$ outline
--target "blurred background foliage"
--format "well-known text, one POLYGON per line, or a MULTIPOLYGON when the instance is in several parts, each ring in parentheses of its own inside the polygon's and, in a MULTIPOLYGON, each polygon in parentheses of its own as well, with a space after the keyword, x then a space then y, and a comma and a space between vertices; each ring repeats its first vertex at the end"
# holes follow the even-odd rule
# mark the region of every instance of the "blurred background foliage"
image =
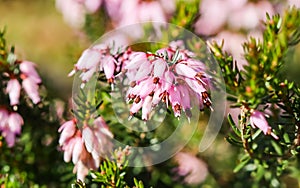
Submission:
POLYGON ((38 64, 39 72, 43 75, 44 83, 53 94, 66 100, 70 97, 72 85, 72 78, 67 78, 67 73, 72 69, 74 64, 81 54, 82 50, 86 48, 90 45, 85 38, 79 33, 75 31, 64 22, 61 15, 55 7, 55 0, 0 0, 0 10, 1 14, 0 23, 1 28, 6 27, 7 31, 6 33, 7 43, 15 46, 20 59, 28 59, 38 64))

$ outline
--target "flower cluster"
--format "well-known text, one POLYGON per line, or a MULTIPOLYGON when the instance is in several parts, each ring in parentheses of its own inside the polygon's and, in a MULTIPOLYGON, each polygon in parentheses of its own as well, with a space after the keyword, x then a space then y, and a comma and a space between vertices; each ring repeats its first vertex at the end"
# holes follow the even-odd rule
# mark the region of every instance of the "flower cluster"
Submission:
POLYGON ((21 127, 24 123, 22 116, 16 112, 10 112, 6 109, 4 108, 0 108, 0 130, 2 133, 2 135, 5 139, 8 147, 13 147, 15 144, 16 139, 16 135, 19 135, 21 132, 21 127))
POLYGON ((99 71, 105 73, 106 79, 109 81, 107 82, 113 85, 115 72, 119 72, 121 69, 121 62, 117 61, 116 56, 119 54, 116 52, 112 52, 112 50, 106 45, 97 45, 93 47, 85 50, 82 54, 78 61, 75 65, 73 70, 69 73, 69 77, 70 76, 74 75, 77 71, 81 71, 80 77, 83 83, 82 88, 84 85, 84 83, 88 82, 95 73, 99 71))
POLYGON ((113 25, 117 27, 141 22, 150 21, 167 22, 168 17, 175 11, 176 5, 176 0, 155 0, 151 1, 139 0, 132 0, 128 1, 118 0, 56 0, 56 5, 57 9, 61 11, 64 17, 65 21, 75 28, 80 28, 84 25, 85 21, 85 15, 95 13, 103 5, 104 9, 110 17, 113 23, 113 25), (152 13, 155 12, 155 14, 152 13))
POLYGON ((71 120, 66 122, 62 124, 58 131, 61 133, 59 141, 59 144, 64 152, 64 161, 68 162, 72 161, 75 166, 72 172, 77 173, 77 178, 83 181, 85 177, 90 169, 96 170, 99 166, 101 158, 101 156, 105 155, 110 148, 112 148, 112 144, 110 140, 113 136, 109 130, 107 125, 101 116, 94 120, 93 126, 85 125, 80 131, 76 126, 76 119, 71 120))
POLYGON ((5 90, 3 91, 3 95, 8 95, 9 101, 9 105, 8 102, 1 103, 0 114, 0 130, 7 143, 8 147, 13 147, 15 143, 16 139, 16 135, 20 135, 21 131, 21 127, 24 123, 22 116, 16 111, 18 110, 17 105, 20 105, 20 100, 23 88, 24 91, 34 104, 40 103, 41 99, 39 93, 39 85, 42 81, 40 77, 35 68, 35 64, 29 61, 22 61, 16 60, 16 56, 12 53, 3 55, 7 55, 7 61, 0 62, 1 73, 1 85, 5 86, 5 90))
POLYGON ((263 131, 264 134, 266 135, 270 135, 277 140, 279 139, 277 135, 276 135, 272 132, 272 128, 269 125, 265 117, 264 113, 261 112, 257 110, 252 110, 252 112, 250 116, 250 123, 253 128, 257 128, 256 127, 263 131))
POLYGON ((201 1, 200 12, 201 16, 199 20, 195 23, 195 30, 197 34, 208 36, 213 36, 211 40, 215 40, 220 43, 224 39, 224 45, 223 49, 231 54, 235 60, 237 60, 240 69, 246 63, 243 57, 243 49, 242 45, 247 39, 248 35, 261 38, 262 36, 262 22, 265 18, 266 11, 270 16, 275 14, 275 8, 269 1, 265 1, 251 2, 247 0, 243 0, 237 1, 233 0, 226 0, 222 1, 218 0, 205 0, 201 1))
POLYGON ((174 168, 173 171, 177 174, 174 178, 175 180, 180 178, 178 177, 184 177, 184 182, 191 185, 196 185, 204 181, 208 175, 208 171, 206 163, 200 159, 190 153, 182 152, 180 152, 176 154, 174 158, 177 163, 178 163, 178 167, 174 168))
POLYGON ((176 0, 154 0, 150 1, 140 0, 136 0, 126 1, 118 0, 114 3, 107 1, 106 6, 107 11, 111 18, 113 22, 116 26, 121 26, 133 24, 141 22, 151 21, 162 22, 167 22, 169 16, 175 11, 176 5, 176 0))
POLYGON ((142 120, 148 120, 152 108, 154 107, 161 101, 167 105, 171 104, 175 116, 178 117, 181 115, 181 111, 184 111, 188 118, 191 116, 192 99, 198 101, 200 109, 203 109, 205 105, 211 108, 211 101, 208 94, 209 84, 209 78, 205 72, 205 65, 200 61, 193 57, 193 53, 183 48, 178 47, 183 45, 181 41, 171 42, 169 47, 157 50, 156 53, 132 52, 130 60, 124 67, 127 75, 131 83, 127 93, 127 101, 133 100, 133 103, 130 109, 131 116, 133 115, 142 109, 142 120))
POLYGON ((195 32, 200 35, 208 36, 212 36, 211 39, 216 41, 220 44, 224 40, 223 50, 230 53, 237 62, 240 69, 247 63, 243 57, 243 43, 251 36, 262 40, 262 32, 264 27, 262 23, 266 18, 266 13, 271 16, 277 13, 281 13, 286 5, 299 7, 299 1, 291 0, 282 3, 281 6, 274 4, 270 1, 262 0, 264 1, 234 0, 202 0, 200 6, 200 18, 195 24, 195 32))
POLYGON ((195 97, 199 104, 199 108, 202 109, 206 106, 212 109, 208 92, 210 83, 210 79, 205 72, 205 65, 200 61, 196 59, 194 53, 183 48, 183 41, 177 41, 171 42, 169 46, 158 50, 154 53, 137 52, 133 51, 129 48, 125 50, 115 50, 105 45, 97 45, 84 51, 82 55, 69 75, 70 76, 74 75, 77 71, 81 72, 79 76, 84 84, 89 81, 94 74, 100 71, 104 73, 108 82, 113 85, 115 76, 120 73, 125 73, 127 80, 131 86, 126 93, 127 101, 134 101, 130 109, 131 117, 142 108, 142 120, 148 120, 152 109, 161 101, 172 106, 175 116, 178 117, 181 115, 181 111, 184 111, 189 118, 191 115, 192 102, 190 98, 195 97))
POLYGON ((6 90, 9 96, 10 100, 10 105, 14 106, 19 104, 19 100, 21 91, 21 86, 17 78, 17 77, 21 78, 22 82, 22 86, 26 93, 35 105, 41 101, 38 90, 39 89, 39 85, 42 81, 35 68, 35 64, 29 61, 24 61, 20 62, 16 61, 17 65, 19 64, 19 74, 9 73, 8 74, 8 75, 10 79, 7 83, 7 87, 6 90))
POLYGON ((247 30, 251 30, 258 29, 260 25, 260 21, 265 18, 265 13, 268 12, 271 16, 275 12, 273 7, 271 3, 267 1, 260 1, 256 3, 249 2, 246 0, 234 1, 236 0, 226 0, 222 1, 218 0, 205 0, 201 1, 201 5, 200 12, 202 16, 201 17, 196 24, 196 32, 200 34, 207 35, 212 35, 217 33, 221 31, 226 24, 232 29, 237 30, 243 29, 247 30))
POLYGON ((62 12, 65 21, 71 26, 75 28, 79 28, 82 27, 85 21, 85 15, 88 13, 93 13, 97 11, 101 5, 102 4, 102 0, 56 0, 56 6, 58 10, 62 12))

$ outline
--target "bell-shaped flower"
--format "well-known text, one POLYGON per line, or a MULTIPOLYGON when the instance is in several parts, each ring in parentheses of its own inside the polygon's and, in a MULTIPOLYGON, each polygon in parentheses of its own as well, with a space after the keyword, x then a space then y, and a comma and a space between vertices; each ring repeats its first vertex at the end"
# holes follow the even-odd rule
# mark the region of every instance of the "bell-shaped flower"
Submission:
POLYGON ((9 128, 11 131, 12 132, 16 134, 20 134, 21 132, 21 127, 24 123, 23 119, 21 115, 15 112, 11 112, 9 116, 7 121, 9 128))
POLYGON ((37 84, 41 83, 42 81, 39 75, 36 70, 35 65, 34 63, 27 61, 22 61, 20 64, 20 69, 22 73, 26 75, 26 77, 30 77, 32 81, 33 81, 37 84))
MULTIPOLYGON (((69 76, 73 76, 77 71, 81 71, 80 77, 83 83, 84 83, 88 82, 92 77, 94 75, 98 73, 99 71, 104 73, 108 82, 112 84, 114 83, 114 80, 115 72, 117 72, 117 69, 120 70, 120 64, 114 56, 111 51, 112 49, 106 45, 97 45, 84 51, 78 61, 75 65, 73 70, 67 75, 69 76)), ((84 84, 81 86, 83 87, 85 85, 84 84)))
POLYGON ((264 113, 261 112, 257 110, 255 110, 251 113, 250 118, 250 123, 253 128, 257 128, 256 127, 263 131, 264 134, 267 135, 271 135, 273 138, 278 139, 279 139, 277 135, 276 135, 272 132, 272 128, 269 125, 265 117, 264 113))
POLYGON ((111 139, 113 136, 103 118, 99 117, 94 120, 92 125, 85 124, 82 130, 79 130, 76 126, 76 120, 74 119, 66 122, 60 127, 58 131, 61 132, 59 143, 61 148, 64 152, 64 161, 68 162, 72 161, 75 166, 72 172, 77 173, 77 178, 83 181, 85 177, 90 169, 96 170, 99 166, 102 155, 108 154, 108 153, 112 148, 112 144, 111 139))
POLYGON ((94 13, 99 9, 101 5, 103 0, 85 0, 84 3, 86 10, 90 13, 94 13))
POLYGON ((175 157, 175 161, 178 163, 178 167, 174 168, 173 171, 178 175, 175 175, 174 179, 178 179, 183 178, 184 182, 191 185, 195 185, 199 184, 205 180, 208 174, 208 170, 207 165, 205 162, 190 153, 178 152, 175 157))
POLYGON ((19 100, 20 96, 21 86, 18 80, 14 78, 12 79, 10 79, 7 84, 6 91, 8 93, 10 101, 10 105, 13 106, 19 104, 19 100))
POLYGON ((0 107, 0 130, 3 130, 7 123, 7 122, 9 115, 9 111, 8 113, 7 109, 3 108, 0 107))
POLYGON ((61 125, 62 126, 58 129, 59 130, 57 131, 61 133, 59 140, 59 144, 62 145, 75 134, 76 130, 76 123, 75 119, 67 121, 65 123, 61 125))
POLYGON ((36 104, 40 102, 41 101, 38 90, 39 88, 39 87, 35 80, 34 80, 30 77, 25 78, 22 82, 22 86, 27 94, 34 104, 36 104))
POLYGON ((23 119, 20 114, 19 114, 15 112, 11 112, 7 117, 7 114, 6 113, 1 115, 3 119, 6 118, 6 123, 1 127, 2 135, 5 139, 8 146, 9 147, 13 147, 15 144, 16 139, 16 135, 19 135, 21 132, 21 127, 24 123, 23 119))

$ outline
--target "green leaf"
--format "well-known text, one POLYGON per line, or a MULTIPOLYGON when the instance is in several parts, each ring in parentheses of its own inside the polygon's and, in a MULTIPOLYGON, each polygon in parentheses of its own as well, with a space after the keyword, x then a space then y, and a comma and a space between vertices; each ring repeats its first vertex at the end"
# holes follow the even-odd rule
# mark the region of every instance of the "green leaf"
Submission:
POLYGON ((134 183, 137 188, 139 184, 137 179, 136 178, 132 179, 134 180, 134 183))
POLYGON ((278 141, 271 140, 271 143, 273 147, 278 155, 282 156, 283 152, 282 154, 282 149, 281 148, 277 142, 278 141))
POLYGON ((288 133, 284 133, 283 136, 283 140, 284 138, 285 143, 290 144, 291 143, 288 133))
POLYGON ((234 168, 233 172, 236 173, 240 171, 250 160, 251 159, 249 155, 246 155, 248 156, 243 159, 245 160, 243 160, 234 168))
POLYGON ((240 137, 241 136, 241 132, 236 125, 233 119, 232 118, 232 117, 229 113, 227 117, 227 118, 230 125, 235 134, 240 137))
POLYGON ((265 174, 265 169, 262 165, 258 165, 258 167, 254 177, 256 180, 256 181, 260 181, 261 179, 265 174))
POLYGON ((118 178, 116 183, 116 187, 119 187, 121 179, 119 178, 118 178))
POLYGON ((141 181, 139 181, 139 188, 144 188, 143 182, 141 181))
POLYGON ((224 138, 231 144, 236 146, 241 147, 243 146, 243 142, 239 140, 238 140, 230 135, 224 138))

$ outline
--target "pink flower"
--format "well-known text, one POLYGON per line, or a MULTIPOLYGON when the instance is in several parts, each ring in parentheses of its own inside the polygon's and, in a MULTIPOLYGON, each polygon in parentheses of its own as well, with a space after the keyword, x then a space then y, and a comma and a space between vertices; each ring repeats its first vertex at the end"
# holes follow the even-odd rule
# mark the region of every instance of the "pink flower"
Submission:
POLYGON ((116 22, 117 26, 121 26, 133 24, 141 22, 150 21, 167 22, 166 15, 161 3, 157 1, 153 1, 147 2, 139 0, 123 1, 118 1, 114 0, 112 3, 107 1, 108 14, 109 13, 111 18, 116 22), (155 14, 152 13, 155 12, 155 14))
POLYGON ((16 135, 8 129, 4 129, 2 132, 2 136, 4 137, 8 147, 10 148, 14 146, 15 144, 16 139, 16 135))
POLYGON ((259 27, 260 22, 265 19, 266 15, 265 17, 266 11, 271 17, 274 13, 274 11, 271 3, 267 1, 261 1, 258 3, 247 3, 246 5, 235 11, 228 17, 228 23, 231 28, 236 29, 242 29, 251 30, 259 27))
POLYGON ((41 101, 38 90, 39 88, 39 87, 35 80, 34 80, 30 77, 25 78, 22 82, 22 86, 27 94, 34 104, 36 104, 40 102, 41 101))
POLYGON ((206 35, 212 35, 217 33, 223 26, 226 22, 230 9, 226 1, 218 0, 203 0, 202 2, 201 0, 200 11, 200 15, 201 15, 200 19, 196 22, 195 26, 195 30, 197 34, 206 35))
POLYGON ((70 76, 74 75, 77 71, 81 71, 80 77, 83 83, 87 82, 91 79, 93 75, 99 71, 104 73, 107 79, 108 83, 109 83, 113 84, 114 80, 115 71, 120 69, 120 64, 114 56, 114 54, 109 54, 111 53, 110 48, 106 45, 98 45, 84 51, 78 61, 75 65, 74 70, 69 73, 69 77, 70 76))
POLYGON ((228 25, 230 30, 231 29, 237 30, 242 29, 250 30, 258 28, 260 25, 261 20, 265 20, 265 14, 267 11, 270 15, 274 15, 274 9, 271 3, 267 1, 260 1, 256 3, 247 2, 247 0, 202 0, 200 7, 200 19, 196 22, 195 27, 196 33, 203 35, 212 35, 216 34, 222 30, 224 26, 228 25))
MULTIPOLYGON (((64 132, 69 130, 71 125, 73 127, 73 123, 68 122, 67 124, 62 125, 59 131, 63 131, 60 140, 60 147, 61 145, 63 152, 64 150, 64 161, 69 163, 72 159, 73 164, 75 165, 73 171, 75 173, 77 173, 77 178, 83 181, 85 176, 88 174, 89 169, 93 169, 95 170, 98 166, 99 160, 97 159, 92 158, 90 153, 86 150, 82 136, 81 131, 76 129, 76 133, 69 137, 64 136, 68 133, 64 133, 64 132), (63 140, 64 142, 61 141, 63 140)), ((73 132, 73 129, 71 129, 71 132, 73 132)))
POLYGON ((76 130, 76 123, 75 119, 71 120, 70 120, 61 125, 62 126, 58 129, 58 133, 59 132, 61 133, 59 141, 59 144, 62 145, 75 134, 76 130))
POLYGON ((149 119, 149 115, 152 109, 152 101, 153 97, 148 95, 147 97, 146 95, 144 102, 143 100, 142 111, 142 118, 143 120, 147 120, 149 119))
POLYGON ((191 102, 190 97, 195 96, 199 103, 199 108, 203 108, 203 105, 210 107, 211 103, 207 91, 209 88, 209 79, 205 73, 205 65, 201 62, 193 58, 194 53, 182 48, 178 48, 176 43, 172 42, 172 46, 158 50, 155 54, 139 52, 132 52, 132 58, 128 61, 124 67, 127 78, 131 81, 130 87, 127 92, 127 101, 133 101, 130 111, 131 116, 138 112, 142 108, 142 120, 148 120, 151 110, 161 101, 167 105, 171 104, 175 116, 180 117, 182 109, 189 118, 190 116, 191 102))
POLYGON ((95 13, 100 7, 102 3, 102 0, 85 0, 84 3, 84 5, 88 13, 95 13))
POLYGON ((64 21, 68 23, 71 27, 77 28, 81 28, 84 24, 85 20, 85 11, 82 5, 74 0, 56 0, 56 7, 63 15, 64 21))
POLYGON ((102 3, 102 0, 56 0, 56 7, 63 15, 65 21, 71 26, 75 28, 80 28, 84 25, 85 21, 85 15, 88 14, 95 13, 100 7, 102 3))
POLYGON ((109 130, 107 125, 101 116, 94 120, 94 124, 90 126, 85 124, 82 130, 79 130, 76 126, 76 120, 71 120, 66 122, 60 127, 58 131, 61 132, 59 143, 61 147, 64 152, 64 161, 69 163, 72 159, 74 166, 73 172, 77 174, 77 178, 83 181, 85 177, 90 169, 96 170, 99 166, 101 158, 101 156, 107 154, 112 148, 112 143, 110 139, 114 136, 112 134, 109 130))
POLYGON ((9 116, 9 112, 4 108, 1 108, 0 106, 0 130, 4 129, 4 127, 5 127, 9 116))
POLYGON ((21 79, 23 79, 22 84, 22 86, 29 97, 33 102, 35 104, 39 103, 41 99, 40 98, 38 90, 39 89, 39 85, 42 81, 35 68, 35 64, 31 62, 27 61, 23 61, 20 63, 21 79))
POLYGON ((115 21, 120 19, 121 16, 120 9, 121 6, 124 1, 125 0, 105 0, 104 3, 104 5, 108 14, 111 18, 111 19, 115 21))
POLYGON ((112 149, 112 144, 110 139, 114 136, 112 134, 109 130, 107 125, 102 117, 99 117, 94 120, 94 122, 93 126, 85 126, 82 131, 82 135, 85 145, 86 148, 89 153, 91 153, 94 159, 99 159, 100 156, 106 155, 109 153, 106 153, 112 149))
POLYGON ((269 125, 266 119, 264 114, 261 112, 257 110, 254 110, 251 114, 250 119, 250 123, 253 128, 257 127, 258 128, 263 131, 264 134, 267 135, 271 135, 273 138, 278 139, 280 139, 272 132, 272 128, 269 125))
MULTIPOLYGON (((178 152, 175 157, 175 161, 178 163, 178 167, 173 170, 174 171, 179 175, 179 176, 184 177, 184 182, 191 185, 196 185, 204 181, 208 175, 208 171, 207 166, 203 161, 191 154, 182 152, 178 152)), ((179 177, 175 177, 176 180, 179 177)))
POLYGON ((105 74, 107 79, 109 80, 110 79, 114 79, 114 74, 116 67, 117 62, 116 62, 115 58, 109 55, 108 55, 104 57, 101 64, 100 65, 100 71, 102 71, 103 70, 105 74))
POLYGON ((27 61, 22 61, 20 65, 20 69, 22 73, 26 75, 26 77, 30 77, 36 84, 40 84, 42 81, 36 70, 35 65, 34 63, 27 61))
POLYGON ((288 0, 288 5, 293 6, 297 7, 295 8, 300 8, 300 1, 298 0, 288 0))
POLYGON ((21 115, 15 112, 11 112, 9 116, 7 121, 10 131, 16 134, 20 134, 21 132, 21 127, 24 123, 23 119, 21 115))
MULTIPOLYGON (((120 1, 122 0, 105 0, 105 6, 106 10, 112 21, 114 26, 117 27, 136 24, 143 22, 157 22, 152 24, 154 28, 159 35, 160 31, 160 26, 166 23, 175 10, 176 6, 176 1, 174 0, 147 1, 140 0, 120 1)), ((129 34, 134 37, 141 37, 143 34, 143 29, 141 25, 135 25, 135 28, 131 30, 129 34)))
POLYGON ((200 17, 195 24, 195 32, 201 35, 209 36, 213 36, 210 40, 215 40, 219 43, 224 39, 224 51, 228 52, 236 61, 239 69, 243 69, 243 65, 247 62, 246 61, 243 55, 243 44, 249 36, 251 36, 259 39, 260 36, 262 36, 262 27, 263 29, 262 21, 266 21, 266 12, 271 16, 275 14, 275 9, 273 5, 268 1, 255 1, 255 2, 244 0, 202 0, 200 6, 200 17))
POLYGON ((21 86, 18 80, 16 79, 10 79, 7 84, 6 92, 9 94, 10 101, 10 105, 13 106, 19 104, 19 102, 21 86))
POLYGON ((139 21, 143 22, 150 21, 165 22, 167 21, 165 12, 164 11, 160 2, 156 1, 153 1, 149 2, 141 2, 139 3, 137 8, 139 19, 139 21), (155 13, 155 14, 152 13, 156 12, 155 13))
POLYGON ((16 138, 15 137, 21 133, 21 127, 24 123, 23 119, 18 113, 14 112, 11 112, 8 116, 8 112, 2 111, 1 109, 0 117, 3 121, 4 120, 2 125, 1 126, 2 135, 5 139, 7 143, 8 147, 13 147, 15 143, 16 138))
POLYGON ((80 154, 80 159, 75 165, 73 171, 73 173, 77 173, 77 179, 79 179, 82 181, 84 181, 85 176, 88 175, 89 170, 97 170, 98 167, 99 169, 99 160, 94 159, 90 153, 88 153, 85 147, 81 148, 83 149, 81 155, 80 154))

